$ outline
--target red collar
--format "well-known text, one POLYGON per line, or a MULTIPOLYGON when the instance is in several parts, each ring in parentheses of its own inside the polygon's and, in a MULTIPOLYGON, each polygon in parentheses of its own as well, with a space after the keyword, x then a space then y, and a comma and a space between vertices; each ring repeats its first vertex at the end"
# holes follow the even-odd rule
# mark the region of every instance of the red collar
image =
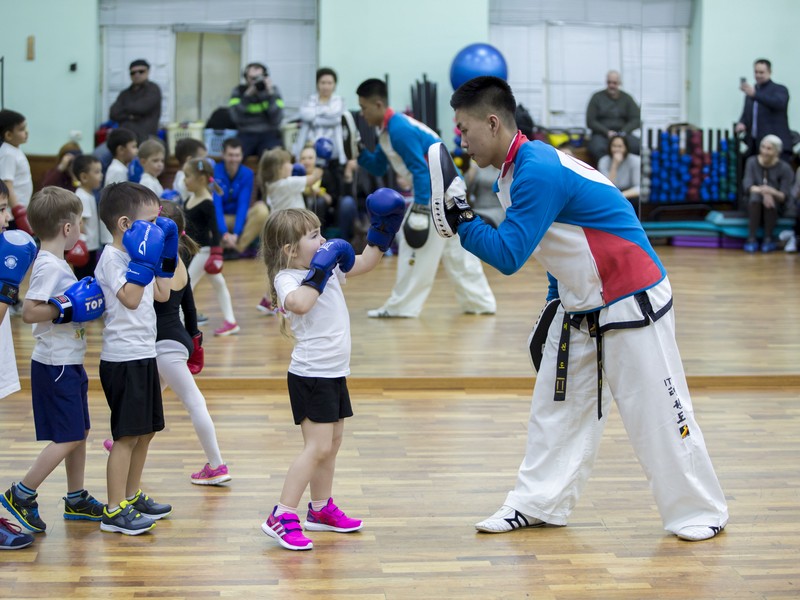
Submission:
POLYGON ((385 130, 387 128, 389 120, 393 117, 395 113, 393 109, 389 107, 388 106, 385 112, 384 118, 382 126, 382 130, 385 130))
POLYGON ((528 141, 527 137, 519 131, 518 131, 513 139, 504 162, 501 169, 501 177, 505 176, 508 170, 515 160, 516 156, 521 145, 528 141))

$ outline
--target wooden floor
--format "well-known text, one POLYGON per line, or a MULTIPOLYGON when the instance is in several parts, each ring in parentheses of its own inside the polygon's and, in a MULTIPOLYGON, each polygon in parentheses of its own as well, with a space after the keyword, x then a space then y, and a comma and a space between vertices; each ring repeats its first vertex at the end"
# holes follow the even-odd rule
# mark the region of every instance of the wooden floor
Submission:
MULTIPOLYGON (((709 542, 690 544, 664 533, 651 495, 615 409, 610 414, 597 465, 568 527, 539 529, 494 536, 476 533, 472 524, 496 510, 513 482, 524 448, 532 378, 523 346, 544 294, 544 273, 533 263, 512 279, 487 272, 498 298, 498 315, 485 318, 452 313, 452 287, 442 274, 420 320, 371 320, 364 313, 380 304, 391 286, 396 258, 387 258, 378 270, 345 286, 353 328, 352 392, 356 417, 348 420, 335 483, 336 502, 366 523, 364 531, 352 534, 313 533, 314 550, 303 554, 282 550, 258 528, 279 495, 286 469, 302 444, 282 388, 291 345, 279 337, 274 319, 255 315, 264 274, 258 262, 228 262, 226 270, 244 332, 228 339, 207 337, 207 367, 200 378, 233 480, 220 489, 191 486, 187 476, 205 462, 187 415, 171 391, 165 394, 167 429, 155 438, 145 472, 145 487, 155 498, 173 503, 176 511, 150 534, 134 538, 101 533, 96 524, 64 521, 61 516, 65 477, 61 467, 40 487, 40 511, 49 528, 29 549, 0 553, 0 598, 370 598, 703 599, 783 599, 800 597, 800 448, 799 287, 797 255, 747 255, 737 251, 660 248, 675 289, 679 341, 691 383, 695 409, 728 501, 732 520, 724 533, 709 542)), ((0 488, 20 479, 43 445, 34 440, 29 393, 22 391, 0 401, 0 488)), ((105 456, 100 443, 108 434, 108 409, 96 383, 89 392, 93 428, 87 460, 87 488, 105 498, 105 456)), ((13 320, 20 373, 26 378, 31 345, 28 326, 13 320)), ((213 327, 219 318, 207 283, 201 283, 197 296, 213 327)), ((100 326, 93 325, 86 370, 95 381, 100 326)))

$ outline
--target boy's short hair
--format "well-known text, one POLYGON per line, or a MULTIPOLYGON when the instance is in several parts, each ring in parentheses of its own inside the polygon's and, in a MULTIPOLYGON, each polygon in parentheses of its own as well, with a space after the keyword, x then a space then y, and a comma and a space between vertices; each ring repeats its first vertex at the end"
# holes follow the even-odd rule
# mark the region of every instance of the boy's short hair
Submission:
POLYGON ((0 178, 0 198, 6 198, 6 200, 9 196, 9 190, 7 186, 4 181, 0 178))
POLYGON ((4 109, 0 111, 0 143, 4 142, 6 132, 12 131, 17 126, 25 122, 26 118, 22 114, 12 110, 4 109))
POLYGON ((87 154, 81 154, 74 159, 72 163, 72 171, 76 178, 80 179, 80 174, 89 172, 90 169, 93 164, 102 162, 97 157, 87 154))
POLYGON ((367 98, 371 98, 376 97, 384 101, 384 103, 388 102, 388 89, 386 83, 382 80, 376 78, 372 78, 364 81, 359 85, 356 91, 358 97, 367 98))
POLYGON ((159 199, 154 192, 141 184, 130 182, 121 182, 108 185, 103 188, 99 205, 99 216, 103 223, 113 235, 116 229, 116 224, 119 218, 126 216, 130 218, 142 207, 150 204, 159 205, 159 199))
POLYGON ((107 146, 113 157, 116 157, 116 153, 118 148, 126 145, 133 141, 137 140, 136 134, 128 129, 120 127, 111 131, 107 139, 107 146))
POLYGON ((463 83, 453 94, 449 103, 454 110, 462 109, 470 111, 476 109, 481 114, 493 113, 498 115, 506 127, 513 130, 517 129, 515 116, 516 110, 516 102, 511 89, 507 82, 497 77, 491 76, 480 76, 463 83))
POLYGON ((243 148, 242 143, 240 139, 235 137, 232 137, 224 140, 222 145, 223 153, 230 148, 243 148))
POLYGON ((149 159, 151 157, 159 154, 166 155, 166 151, 164 145, 159 140, 153 139, 148 139, 138 146, 138 156, 141 161, 149 159))
POLYGON ((177 160, 180 167, 190 158, 194 158, 199 150, 207 150, 207 149, 203 141, 193 138, 180 138, 175 145, 175 157, 177 160))
POLYGON ((51 240, 57 236, 61 228, 65 223, 72 222, 83 214, 83 204, 75 193, 57 186, 47 186, 33 195, 27 208, 29 222, 36 235, 42 240, 51 240))

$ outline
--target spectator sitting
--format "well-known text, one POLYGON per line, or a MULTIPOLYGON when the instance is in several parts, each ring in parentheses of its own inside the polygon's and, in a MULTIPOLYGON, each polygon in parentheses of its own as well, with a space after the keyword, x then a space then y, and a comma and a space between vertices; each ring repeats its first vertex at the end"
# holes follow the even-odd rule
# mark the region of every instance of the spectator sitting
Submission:
POLYGON ((244 252, 260 234, 269 213, 264 201, 251 202, 253 194, 254 178, 253 170, 242 164, 244 158, 242 144, 238 138, 228 138, 223 143, 222 161, 214 165, 214 181, 222 190, 221 194, 214 192, 214 203, 217 215, 217 223, 222 239, 222 246, 238 254, 244 252))
POLYGON ((159 140, 153 139, 149 139, 142 143, 138 150, 138 157, 143 169, 139 183, 152 191, 160 198, 164 191, 163 187, 158 179, 164 169, 165 159, 165 151, 164 146, 159 140))
POLYGON ((129 68, 132 85, 123 90, 110 108, 110 119, 117 122, 120 126, 133 131, 140 143, 149 137, 157 135, 161 113, 161 104, 162 100, 161 91, 157 84, 149 80, 149 63, 142 59, 132 61, 129 68))
POLYGON ((777 135, 769 134, 762 138, 758 154, 747 159, 742 183, 747 205, 747 210, 749 219, 748 238, 744 246, 744 251, 752 253, 758 251, 757 234, 759 226, 763 225, 764 238, 761 247, 761 252, 771 252, 777 248, 773 236, 778 217, 782 214, 786 203, 789 199, 794 175, 788 164, 780 158, 782 147, 781 139, 777 135))
POLYGON ((272 83, 265 65, 258 63, 247 64, 243 74, 247 83, 237 86, 233 91, 229 103, 230 114, 238 130, 238 136, 241 141, 244 157, 254 155, 260 157, 264 151, 282 145, 282 137, 280 127, 283 114, 284 102, 277 87, 272 83))
POLYGON ((608 154, 600 158, 597 169, 610 180, 622 193, 624 197, 630 200, 638 200, 640 191, 641 167, 641 160, 639 156, 629 153, 626 137, 617 135, 611 138, 608 145, 608 154))
POLYGON ((608 143, 611 138, 617 135, 624 135, 627 139, 628 149, 630 153, 638 155, 640 151, 640 139, 631 133, 641 126, 640 108, 631 96, 620 90, 621 77, 619 72, 612 70, 607 73, 606 80, 607 88, 594 93, 588 105, 586 118, 588 127, 592 133, 588 146, 591 156, 597 161, 608 152, 608 143))
POLYGON ((82 154, 80 146, 75 141, 71 141, 64 144, 59 150, 57 161, 57 165, 46 172, 41 183, 41 187, 55 186, 60 187, 69 191, 75 191, 79 183, 76 174, 74 174, 72 166, 74 159, 82 154))

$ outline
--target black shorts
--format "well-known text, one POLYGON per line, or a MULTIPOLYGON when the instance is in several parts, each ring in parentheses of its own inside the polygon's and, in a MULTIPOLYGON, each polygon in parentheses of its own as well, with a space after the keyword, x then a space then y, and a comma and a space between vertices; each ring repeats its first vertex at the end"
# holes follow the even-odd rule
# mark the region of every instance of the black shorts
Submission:
POLYGON ((160 384, 155 357, 121 362, 110 362, 101 360, 99 370, 101 383, 111 412, 111 432, 114 440, 128 436, 140 436, 164 430, 164 419, 160 384))
POLYGON ((290 400, 295 424, 299 424, 306 418, 313 422, 322 423, 333 423, 345 418, 353 416, 353 413, 345 377, 333 378, 319 378, 299 376, 289 372, 287 378, 290 400))

